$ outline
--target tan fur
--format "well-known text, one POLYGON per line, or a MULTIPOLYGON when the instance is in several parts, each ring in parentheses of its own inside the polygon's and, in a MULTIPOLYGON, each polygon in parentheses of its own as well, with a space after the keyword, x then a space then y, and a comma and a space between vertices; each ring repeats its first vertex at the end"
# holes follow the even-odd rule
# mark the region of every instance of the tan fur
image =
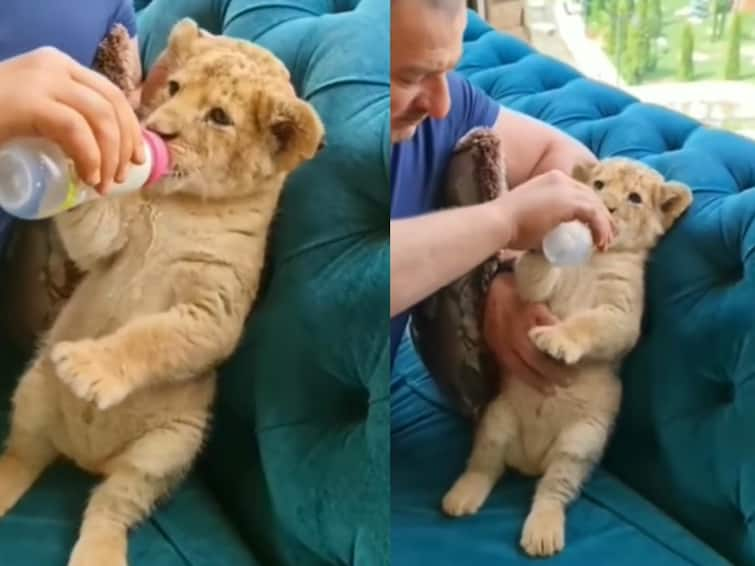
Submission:
POLYGON ((284 67, 265 51, 242 42, 203 36, 201 53, 194 48, 201 37, 195 25, 186 20, 173 29, 169 47, 180 61, 169 78, 182 84, 173 96, 164 93, 145 125, 169 138, 174 159, 174 176, 140 194, 98 200, 56 217, 55 221, 68 252, 86 274, 54 324, 15 392, 11 432, 0 462, 0 515, 10 509, 49 464, 60 455, 105 478, 92 494, 69 566, 125 566, 128 529, 149 514, 156 501, 170 492, 188 470, 201 447, 207 428, 215 387, 215 367, 234 350, 258 289, 269 227, 286 174, 315 153, 323 135, 323 127, 313 108, 295 96, 284 67), (223 108, 235 124, 215 125, 208 116, 212 108, 223 108))
POLYGON ((617 373, 623 357, 633 348, 639 337, 644 299, 644 269, 649 250, 691 203, 691 194, 684 186, 665 182, 661 176, 638 163, 616 159, 574 169, 575 177, 599 191, 617 226, 617 238, 607 252, 594 254, 588 265, 571 268, 552 267, 540 253, 524 253, 516 263, 515 276, 519 293, 526 301, 546 303, 561 322, 551 326, 534 327, 529 336, 540 350, 576 369, 576 380, 567 388, 558 388, 554 396, 546 397, 515 377, 506 377, 498 397, 488 406, 478 427, 467 469, 443 499, 443 508, 451 517, 473 514, 480 508, 508 465, 527 475, 540 476, 532 507, 522 530, 521 547, 531 556, 550 556, 564 548, 565 511, 603 453, 620 406, 621 386, 617 373), (643 202, 635 203, 628 199, 635 193, 643 202))

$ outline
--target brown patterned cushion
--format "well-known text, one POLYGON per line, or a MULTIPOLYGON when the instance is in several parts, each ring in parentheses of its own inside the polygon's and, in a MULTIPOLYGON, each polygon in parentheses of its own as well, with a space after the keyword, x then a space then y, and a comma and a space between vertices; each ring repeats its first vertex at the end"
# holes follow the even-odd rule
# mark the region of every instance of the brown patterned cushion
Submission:
MULTIPOLYGON (((417 351, 430 373, 458 406, 462 413, 477 418, 481 410, 498 391, 498 374, 497 365, 483 338, 482 329, 483 311, 487 290, 492 277, 498 272, 499 262, 497 257, 492 257, 481 265, 426 299, 414 311, 410 327, 417 351)), ((457 145, 448 167, 441 206, 448 207, 472 205, 493 199, 503 190, 507 190, 504 167, 499 149, 499 139, 490 129, 481 128, 470 131, 457 145)))

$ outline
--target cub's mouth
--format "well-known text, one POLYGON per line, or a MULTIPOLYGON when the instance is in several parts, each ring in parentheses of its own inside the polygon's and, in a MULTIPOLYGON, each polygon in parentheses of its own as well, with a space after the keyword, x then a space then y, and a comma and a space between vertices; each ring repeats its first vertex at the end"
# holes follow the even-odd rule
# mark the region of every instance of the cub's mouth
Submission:
POLYGON ((168 151, 170 167, 166 172, 166 178, 173 179, 181 179, 186 178, 189 174, 189 170, 183 164, 189 151, 185 144, 178 140, 178 134, 167 134, 160 132, 154 132, 163 140, 168 151))

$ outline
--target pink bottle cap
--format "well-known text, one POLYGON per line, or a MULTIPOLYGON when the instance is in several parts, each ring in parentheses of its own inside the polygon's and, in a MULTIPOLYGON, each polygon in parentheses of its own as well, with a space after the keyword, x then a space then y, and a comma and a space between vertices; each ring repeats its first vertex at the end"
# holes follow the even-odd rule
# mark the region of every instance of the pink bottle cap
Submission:
POLYGON ((169 172, 171 165, 170 153, 166 144, 160 136, 146 129, 143 129, 143 136, 151 151, 153 160, 151 172, 145 186, 149 186, 163 178, 169 172))

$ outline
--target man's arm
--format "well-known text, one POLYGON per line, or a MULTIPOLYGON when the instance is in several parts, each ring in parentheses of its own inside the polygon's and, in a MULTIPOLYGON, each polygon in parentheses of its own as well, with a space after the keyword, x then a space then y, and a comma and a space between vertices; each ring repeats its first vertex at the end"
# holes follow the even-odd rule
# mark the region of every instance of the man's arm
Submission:
POLYGON ((555 169, 570 175, 575 164, 585 162, 593 162, 597 159, 591 151, 577 140, 549 125, 523 114, 502 108, 493 129, 501 140, 501 151, 505 160, 509 187, 513 188, 538 175, 555 169))
POLYGON ((506 245, 510 238, 510 223, 506 221, 498 200, 483 204, 431 213, 411 218, 391 221, 391 244, 390 248, 391 276, 390 313, 392 317, 406 310, 462 274, 471 270, 506 245))
POLYGON ((474 206, 462 207, 391 222, 391 317, 404 311, 437 290, 470 270, 501 249, 508 247, 520 250, 532 249, 540 245, 545 234, 561 222, 579 220, 588 224, 599 248, 604 248, 611 238, 610 216, 596 192, 584 190, 579 183, 560 171, 550 171, 525 182, 518 190, 504 193, 494 200, 474 206))

